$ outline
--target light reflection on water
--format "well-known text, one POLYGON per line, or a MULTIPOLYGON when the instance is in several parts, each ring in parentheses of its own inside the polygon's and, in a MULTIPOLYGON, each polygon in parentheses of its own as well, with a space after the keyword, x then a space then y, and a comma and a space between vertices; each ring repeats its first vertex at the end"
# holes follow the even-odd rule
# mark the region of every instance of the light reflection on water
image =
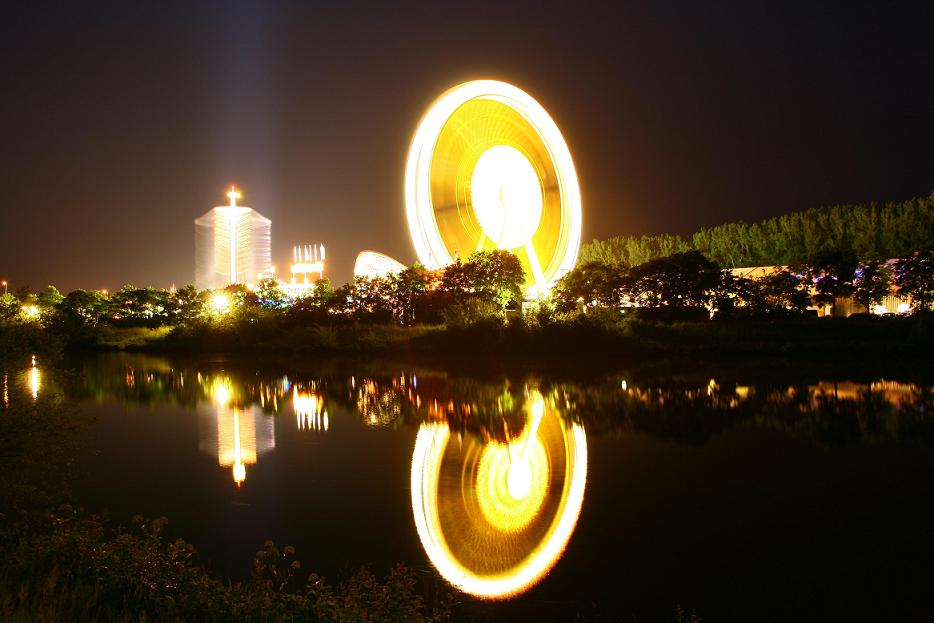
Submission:
POLYGON ((438 572, 454 586, 477 597, 496 599, 519 595, 540 580, 560 558, 576 526, 583 503, 587 469, 587 448, 584 428, 564 421, 552 401, 546 401, 538 391, 526 389, 523 427, 503 441, 469 436, 452 443, 449 424, 440 421, 422 424, 417 436, 412 461, 411 486, 413 514, 421 543, 438 572))
POLYGON ((348 414, 364 427, 384 431, 404 427, 414 431, 410 480, 411 521, 425 555, 448 582, 474 596, 497 599, 519 594, 538 583, 560 560, 575 531, 583 504, 588 476, 588 437, 632 432, 700 445, 733 428, 748 427, 771 429, 833 445, 934 440, 934 413, 931 387, 882 379, 865 383, 815 380, 794 384, 737 382, 714 378, 660 382, 613 374, 583 383, 535 378, 476 380, 429 370, 396 369, 381 373, 272 374, 250 370, 174 364, 162 359, 133 356, 84 361, 76 380, 66 386, 35 362, 23 370, 4 372, 4 408, 18 397, 35 402, 45 394, 66 391, 73 400, 128 405, 177 405, 197 414, 197 450, 216 459, 215 469, 225 469, 227 486, 233 493, 257 472, 256 465, 295 439, 282 433, 286 427, 307 439, 325 440, 346 425, 348 414))

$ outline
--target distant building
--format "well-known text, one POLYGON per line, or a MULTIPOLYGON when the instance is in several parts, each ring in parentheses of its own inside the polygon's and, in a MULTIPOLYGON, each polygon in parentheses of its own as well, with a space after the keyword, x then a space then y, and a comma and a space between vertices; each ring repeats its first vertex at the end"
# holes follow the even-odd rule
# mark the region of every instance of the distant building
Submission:
MULTIPOLYGON (((819 317, 829 316, 832 312, 839 317, 846 317, 859 313, 869 313, 875 315, 906 314, 910 312, 912 307, 912 300, 910 296, 900 296, 896 285, 892 284, 889 294, 871 309, 867 309, 852 297, 837 297, 834 306, 828 304, 820 305, 812 304, 807 309, 816 312, 819 317)), ((761 266, 759 267, 745 267, 728 269, 734 277, 749 279, 755 281, 766 278, 786 270, 788 266, 761 266)), ((885 261, 889 268, 893 268, 897 260, 892 259, 885 261)), ((809 293, 812 297, 816 292, 816 288, 812 285, 809 289, 809 293)))
POLYGON ((384 254, 372 251, 364 251, 359 253, 356 259, 354 269, 354 276, 372 279, 384 277, 401 272, 405 269, 404 265, 396 260, 384 254))
POLYGON ((318 244, 311 245, 297 245, 293 247, 293 262, 290 267, 290 282, 279 282, 279 287, 291 298, 299 298, 310 295, 313 291, 317 281, 323 278, 325 257, 325 246, 318 244))
POLYGON ((271 221, 251 208, 237 205, 236 200, 242 195, 231 186, 229 205, 216 207, 194 221, 195 225, 195 284, 200 289, 218 289, 235 283, 254 284, 263 278, 272 276, 271 252, 271 221))

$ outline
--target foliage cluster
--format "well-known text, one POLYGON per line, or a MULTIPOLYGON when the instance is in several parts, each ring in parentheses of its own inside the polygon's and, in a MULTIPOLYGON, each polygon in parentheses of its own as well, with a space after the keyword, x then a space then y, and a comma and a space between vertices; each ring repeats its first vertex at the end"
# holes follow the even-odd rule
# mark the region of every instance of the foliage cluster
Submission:
POLYGON ((450 610, 444 596, 429 610, 413 571, 403 566, 394 566, 382 581, 364 567, 338 585, 327 584, 320 575, 305 573, 293 547, 278 548, 269 540, 255 554, 252 577, 248 581, 230 583, 207 573, 193 546, 180 539, 164 539, 165 517, 147 521, 137 515, 128 529, 111 530, 98 519, 64 505, 40 524, 5 533, 3 545, 5 564, 0 576, 0 616, 9 621, 261 621, 422 622, 446 620, 450 610))
POLYGON ((719 265, 732 268, 739 267, 807 264, 817 262, 822 255, 843 254, 874 260, 909 257, 916 252, 934 249, 934 191, 928 196, 895 203, 843 205, 791 213, 751 224, 741 222, 729 223, 701 230, 688 237, 665 234, 653 236, 624 236, 592 241, 582 247, 581 262, 599 261, 606 264, 632 267, 654 259, 692 250, 699 251, 719 265))
POLYGON ((898 295, 912 301, 913 312, 928 310, 934 305, 934 249, 891 262, 868 259, 860 262, 851 254, 836 253, 820 256, 811 264, 794 267, 778 267, 761 278, 748 278, 720 268, 700 252, 693 250, 653 259, 631 268, 598 261, 583 262, 561 279, 555 289, 553 298, 556 309, 562 312, 587 311, 599 308, 619 309, 633 307, 642 309, 665 308, 693 308, 714 309, 727 316, 741 308, 748 314, 775 314, 802 313, 809 305, 835 306, 839 298, 852 297, 867 310, 882 302, 895 288, 898 295))

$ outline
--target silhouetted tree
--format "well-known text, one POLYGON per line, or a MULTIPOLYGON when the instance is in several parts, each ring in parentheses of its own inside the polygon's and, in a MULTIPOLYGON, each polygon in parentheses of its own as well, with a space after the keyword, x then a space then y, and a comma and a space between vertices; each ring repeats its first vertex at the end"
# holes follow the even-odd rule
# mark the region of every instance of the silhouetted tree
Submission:
POLYGON ((808 283, 797 274, 787 269, 768 275, 759 281, 760 293, 768 309, 775 310, 786 310, 800 312, 806 310, 810 302, 810 296, 808 290, 808 283))
POLYGON ((854 291, 853 283, 857 266, 856 256, 852 253, 836 251, 819 255, 808 268, 808 275, 814 285, 816 292, 811 296, 816 305, 830 305, 832 317, 836 314, 836 302, 838 298, 844 298, 852 295, 854 291))
POLYGON ((912 308, 913 312, 931 309, 934 304, 934 249, 923 252, 916 253, 898 261, 894 270, 895 281, 898 287, 899 296, 910 296, 912 301, 912 308))
POLYGON ((560 279, 553 290, 552 296, 557 310, 563 312, 596 307, 618 307, 621 303, 621 288, 626 273, 625 269, 615 267, 599 261, 592 261, 579 264, 560 279))
POLYGON ((664 306, 677 306, 700 307, 709 305, 720 282, 720 269, 700 252, 690 251, 650 261, 630 269, 623 282, 623 292, 629 295, 630 299, 641 306, 653 307, 664 306))
POLYGON ((882 302, 884 298, 890 294, 892 282, 892 270, 878 259, 862 264, 856 271, 853 284, 853 295, 856 301, 862 305, 867 311, 871 311, 874 305, 882 302))

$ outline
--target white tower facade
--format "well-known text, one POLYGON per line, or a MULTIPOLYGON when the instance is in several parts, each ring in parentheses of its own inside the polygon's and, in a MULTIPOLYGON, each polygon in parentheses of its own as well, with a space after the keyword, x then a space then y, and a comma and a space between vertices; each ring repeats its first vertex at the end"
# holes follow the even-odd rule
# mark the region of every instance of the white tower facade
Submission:
POLYGON ((216 289, 237 283, 252 284, 263 278, 272 276, 271 251, 271 221, 250 207, 237 205, 236 201, 242 196, 231 186, 229 205, 216 207, 194 221, 195 227, 195 284, 200 289, 216 289))

